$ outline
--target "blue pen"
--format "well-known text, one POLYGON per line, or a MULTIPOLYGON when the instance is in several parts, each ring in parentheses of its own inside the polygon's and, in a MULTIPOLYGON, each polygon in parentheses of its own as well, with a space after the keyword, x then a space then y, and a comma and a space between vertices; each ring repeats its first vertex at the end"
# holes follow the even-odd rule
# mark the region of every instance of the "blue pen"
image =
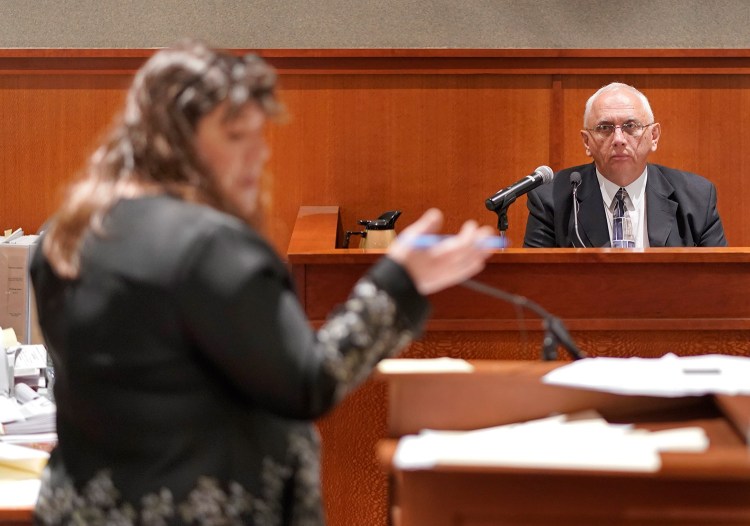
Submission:
MULTIPOLYGON (((445 240, 455 236, 447 235, 425 234, 409 239, 409 244, 416 248, 429 248, 445 240)), ((482 248, 491 249, 500 249, 508 247, 508 242, 506 238, 498 236, 491 236, 493 237, 484 238, 480 244, 482 248)))

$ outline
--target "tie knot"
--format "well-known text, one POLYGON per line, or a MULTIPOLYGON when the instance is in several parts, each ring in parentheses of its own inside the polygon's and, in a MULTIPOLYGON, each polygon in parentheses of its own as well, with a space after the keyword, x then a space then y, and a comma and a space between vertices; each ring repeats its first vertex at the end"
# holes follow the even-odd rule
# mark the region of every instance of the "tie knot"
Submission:
POLYGON ((615 196, 615 199, 620 202, 624 202, 624 198, 628 196, 627 192, 625 188, 621 187, 617 192, 615 196))

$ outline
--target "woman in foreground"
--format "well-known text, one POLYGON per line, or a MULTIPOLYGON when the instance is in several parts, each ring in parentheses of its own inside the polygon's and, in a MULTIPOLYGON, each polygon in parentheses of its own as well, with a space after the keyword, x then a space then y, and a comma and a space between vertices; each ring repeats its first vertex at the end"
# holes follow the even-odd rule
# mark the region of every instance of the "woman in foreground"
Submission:
POLYGON ((124 111, 49 225, 33 261, 32 276, 42 330, 55 365, 58 442, 45 472, 35 515, 38 524, 191 524, 324 525, 319 485, 319 450, 312 421, 333 407, 366 378, 378 361, 394 355, 420 333, 429 310, 425 296, 463 281, 481 270, 490 252, 479 247, 493 230, 467 222, 458 234, 428 249, 412 248, 408 239, 440 230, 442 213, 431 209, 402 233, 386 254, 355 286, 350 296, 317 332, 311 329, 296 298, 286 267, 255 228, 260 176, 269 153, 264 138, 265 121, 277 112, 274 71, 257 56, 237 57, 210 49, 200 42, 189 41, 157 53, 139 70, 129 91, 124 111))

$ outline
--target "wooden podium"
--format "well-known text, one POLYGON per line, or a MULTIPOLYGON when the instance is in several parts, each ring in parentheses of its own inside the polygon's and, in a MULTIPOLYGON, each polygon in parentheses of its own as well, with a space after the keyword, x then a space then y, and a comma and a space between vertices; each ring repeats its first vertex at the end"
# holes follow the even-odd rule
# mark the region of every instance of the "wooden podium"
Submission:
MULTIPOLYGON (((694 525, 737 525, 750 523, 750 452, 746 439, 750 424, 750 397, 690 397, 674 399, 616 395, 541 384, 540 378, 558 364, 522 361, 473 361, 474 373, 433 373, 381 374, 388 384, 389 402, 388 431, 392 438, 415 433, 422 429, 473 429, 540 418, 551 414, 595 409, 612 422, 633 422, 639 427, 655 430, 699 425, 705 429, 711 444, 705 453, 662 453, 662 467, 655 473, 557 469, 437 465, 428 469, 393 471, 391 504, 394 526, 476 526, 503 525, 507 526, 694 525)), ((382 440, 378 450, 383 463, 389 466, 396 439, 382 440)), ((548 448, 556 448, 555 437, 549 436, 548 448)))
MULTIPOLYGON (((745 355, 750 351, 750 248, 620 249, 532 249, 510 248, 493 253, 485 270, 475 279, 501 289, 527 297, 563 319, 579 347, 590 355, 658 357, 670 352, 680 355, 716 353, 745 355)), ((322 472, 324 497, 330 526, 358 524, 387 525, 387 479, 375 457, 376 443, 387 435, 387 403, 384 383, 368 382, 319 423, 323 442, 322 472)), ((514 307, 459 286, 432 296, 433 314, 425 333, 404 352, 403 357, 424 358, 447 356, 469 359, 512 360, 539 360, 543 334, 539 320, 530 312, 518 312, 514 307)), ((334 306, 344 301, 355 282, 383 252, 341 248, 343 237, 338 206, 312 206, 300 208, 287 254, 305 311, 315 326, 321 325, 334 306)), ((525 406, 530 399, 521 393, 509 403, 525 406)))
POLYGON ((32 507, 28 506, 13 506, 11 507, 0 507, 0 525, 5 526, 28 526, 33 524, 32 515, 32 507))

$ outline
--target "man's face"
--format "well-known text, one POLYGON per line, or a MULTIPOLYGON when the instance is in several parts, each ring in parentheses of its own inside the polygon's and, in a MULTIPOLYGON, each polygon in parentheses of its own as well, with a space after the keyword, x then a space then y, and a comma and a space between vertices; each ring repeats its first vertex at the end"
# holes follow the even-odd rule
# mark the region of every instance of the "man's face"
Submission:
POLYGON ((656 151, 660 132, 660 124, 650 122, 646 109, 638 96, 628 90, 621 89, 603 93, 593 102, 590 114, 581 133, 586 154, 593 158, 596 165, 603 176, 620 186, 626 186, 639 177, 645 168, 650 152, 656 151), (612 131, 607 125, 617 126, 612 131), (626 130, 620 127, 626 124, 626 130))

